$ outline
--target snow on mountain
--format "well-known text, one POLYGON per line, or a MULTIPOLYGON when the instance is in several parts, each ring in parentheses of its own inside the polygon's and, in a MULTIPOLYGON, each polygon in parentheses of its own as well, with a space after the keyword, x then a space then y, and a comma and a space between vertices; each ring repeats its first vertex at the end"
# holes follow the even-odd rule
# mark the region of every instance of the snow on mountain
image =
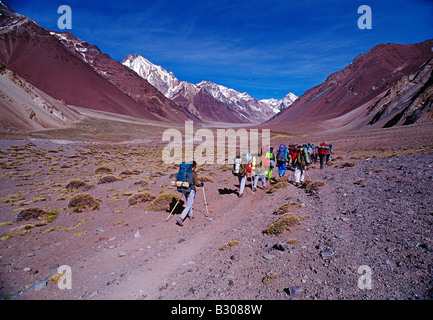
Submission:
POLYGON ((263 100, 257 100, 245 92, 241 93, 233 89, 207 81, 203 81, 195 85, 185 81, 181 81, 176 78, 172 72, 169 72, 160 66, 155 65, 140 55, 128 55, 121 63, 132 69, 139 75, 148 81, 168 98, 181 105, 188 108, 188 110, 197 116, 209 120, 221 120, 221 113, 210 114, 206 109, 218 107, 225 109, 234 114, 229 117, 235 119, 234 122, 254 122, 259 123, 269 119, 292 103, 296 98, 295 94, 290 93, 282 100, 271 99, 263 100))
POLYGON ((278 113, 283 110, 290 106, 298 97, 294 94, 293 93, 289 93, 282 99, 277 99, 273 98, 269 99, 265 99, 259 100, 268 105, 273 109, 275 113, 278 113))
POLYGON ((181 82, 176 78, 172 72, 168 72, 160 66, 155 65, 140 55, 128 55, 123 61, 122 63, 134 71, 143 78, 144 78, 161 92, 169 98, 172 94, 173 89, 177 87, 181 82))

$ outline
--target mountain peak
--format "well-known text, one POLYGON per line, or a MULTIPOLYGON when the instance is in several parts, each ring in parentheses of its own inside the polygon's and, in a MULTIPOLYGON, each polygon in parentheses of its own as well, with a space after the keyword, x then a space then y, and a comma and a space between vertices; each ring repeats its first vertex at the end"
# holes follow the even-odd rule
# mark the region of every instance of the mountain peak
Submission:
POLYGON ((160 66, 155 65, 145 58, 140 55, 136 55, 128 54, 122 63, 133 70, 142 77, 147 80, 168 98, 185 107, 192 113, 199 117, 203 117, 210 121, 245 122, 262 122, 270 118, 292 103, 297 98, 294 95, 285 100, 279 100, 272 104, 267 101, 261 101, 254 98, 245 92, 242 93, 230 88, 215 83, 207 80, 203 80, 195 85, 185 81, 181 81, 176 78, 172 72, 168 72, 160 66))

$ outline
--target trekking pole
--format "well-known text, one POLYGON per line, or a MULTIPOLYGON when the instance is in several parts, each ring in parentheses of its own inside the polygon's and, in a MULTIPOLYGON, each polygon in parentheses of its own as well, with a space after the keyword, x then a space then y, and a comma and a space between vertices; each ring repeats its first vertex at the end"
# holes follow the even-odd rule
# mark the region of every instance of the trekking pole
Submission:
POLYGON ((206 210, 207 213, 206 213, 205 217, 208 217, 209 216, 209 212, 208 210, 206 198, 205 193, 204 186, 202 187, 204 199, 206 210))
POLYGON ((311 178, 308 172, 307 168, 305 168, 305 170, 309 179, 311 180, 311 178))
POLYGON ((167 222, 171 216, 177 206, 181 200, 184 195, 183 191, 181 196, 172 210, 169 215, 166 219, 165 222, 167 222))
POLYGON ((292 181, 291 179, 294 174, 294 170, 293 172, 292 170, 288 179, 289 182, 292 181))

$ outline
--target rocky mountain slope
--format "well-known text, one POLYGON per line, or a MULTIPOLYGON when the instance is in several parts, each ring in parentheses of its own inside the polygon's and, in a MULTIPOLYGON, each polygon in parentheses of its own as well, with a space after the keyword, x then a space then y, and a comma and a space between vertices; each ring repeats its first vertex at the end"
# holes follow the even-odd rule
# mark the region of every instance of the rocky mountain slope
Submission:
POLYGON ((8 69, 0 62, 0 132, 18 132, 67 127, 72 123, 81 119, 81 115, 76 111, 71 109, 63 102, 56 100, 27 82, 16 74, 8 69))
POLYGON ((342 70, 330 75, 325 82, 309 90, 304 94, 291 106, 271 119, 268 124, 274 126, 288 126, 302 130, 306 123, 316 123, 316 126, 308 126, 309 130, 318 130, 338 128, 356 130, 369 128, 386 127, 423 121, 430 121, 432 117, 431 103, 433 74, 432 75, 433 40, 428 40, 421 43, 404 45, 390 43, 377 45, 366 53, 356 57, 352 63, 342 70))
POLYGON ((167 97, 176 103, 183 106, 198 117, 204 121, 247 122, 259 123, 265 121, 290 105, 297 98, 293 93, 289 93, 285 98, 280 100, 274 99, 258 100, 245 93, 241 93, 233 89, 207 81, 203 81, 197 84, 193 84, 186 81, 181 81, 175 77, 173 73, 166 70, 160 66, 155 65, 145 58, 140 55, 129 55, 121 62, 133 70, 142 77, 146 79, 167 97))
POLYGON ((180 122, 191 118, 189 113, 168 99, 156 89, 146 81, 115 60, 104 54, 95 45, 90 45, 66 32, 62 33, 51 32, 41 27, 31 20, 14 12, 2 3, 0 21, 0 46, 5 49, 0 51, 0 59, 8 68, 22 77, 31 84, 55 98, 63 101, 67 104, 97 110, 127 115, 150 120, 180 122))

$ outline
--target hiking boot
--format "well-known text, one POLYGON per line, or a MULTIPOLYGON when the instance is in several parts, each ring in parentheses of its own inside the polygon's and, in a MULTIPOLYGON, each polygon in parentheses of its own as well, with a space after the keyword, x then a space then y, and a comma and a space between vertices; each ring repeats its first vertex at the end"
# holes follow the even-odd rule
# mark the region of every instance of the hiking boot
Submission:
POLYGON ((254 187, 253 188, 253 193, 256 192, 257 189, 254 187))
POLYGON ((181 218, 179 217, 176 221, 177 224, 182 227, 183 226, 183 222, 181 218))
POLYGON ((242 198, 243 196, 243 194, 239 194, 238 197, 238 198, 242 198))
POLYGON ((188 217, 190 221, 194 220, 195 218, 195 216, 190 216, 188 217))

